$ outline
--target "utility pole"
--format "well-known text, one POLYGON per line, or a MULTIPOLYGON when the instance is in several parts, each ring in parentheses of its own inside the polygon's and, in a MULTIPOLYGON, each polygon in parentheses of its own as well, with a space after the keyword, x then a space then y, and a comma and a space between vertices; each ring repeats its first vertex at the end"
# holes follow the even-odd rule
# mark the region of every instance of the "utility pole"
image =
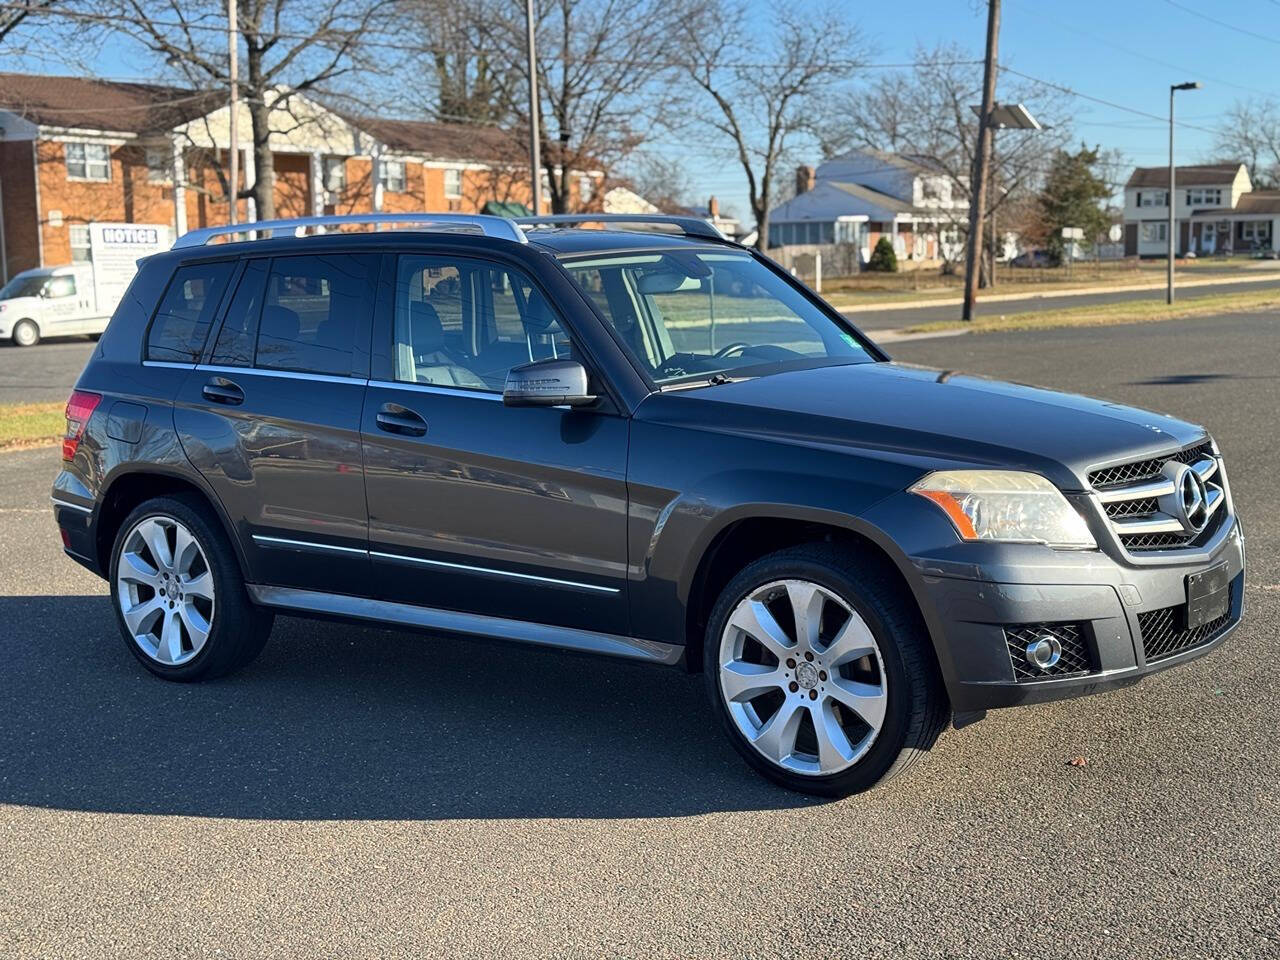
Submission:
POLYGON ((1175 193, 1176 183, 1174 152, 1174 96, 1176 91, 1198 89, 1203 85, 1198 82, 1188 82, 1170 86, 1169 129, 1169 168, 1167 254, 1167 304, 1172 305, 1175 299, 1174 286, 1175 233, 1176 223, 1175 211, 1176 207, 1175 193))
POLYGON ((535 29, 534 0, 526 0, 528 72, 529 76, 529 122, 531 181, 531 192, 534 216, 541 215, 541 175, 539 98, 535 41, 535 29))
POLYGON ((238 221, 239 162, 238 127, 238 21, 237 0, 228 0, 228 39, 230 94, 229 133, 230 156, 229 161, 229 225, 235 225, 238 221))
POLYGON ((995 100, 999 22, 1000 16, 1000 0, 988 0, 988 16, 982 102, 980 108, 978 144, 974 162, 969 217, 969 235, 966 247, 966 266, 963 319, 970 322, 973 318, 973 308, 977 293, 979 260, 983 249, 982 232, 986 202, 987 182, 992 138, 990 122, 995 100))

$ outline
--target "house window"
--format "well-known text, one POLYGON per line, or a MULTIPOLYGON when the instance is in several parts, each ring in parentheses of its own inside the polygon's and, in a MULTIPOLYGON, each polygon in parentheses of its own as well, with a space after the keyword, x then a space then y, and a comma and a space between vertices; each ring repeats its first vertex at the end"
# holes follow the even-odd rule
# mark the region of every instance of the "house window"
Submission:
POLYGON ((150 147, 145 147, 145 160, 147 171, 147 181, 153 183, 167 183, 171 178, 172 155, 169 149, 165 147, 150 147))
POLYGON ((346 168, 345 157, 323 157, 323 177, 324 189, 329 193, 340 194, 346 190, 346 168))
POLYGON ((462 170, 458 168, 449 168, 444 170, 444 194, 446 198, 460 198, 462 195, 462 170))
POLYGON ((69 178, 104 181, 110 181, 110 148, 104 144, 77 142, 68 142, 66 146, 66 158, 67 174, 69 178))
POLYGON ((1149 222, 1141 224, 1141 231, 1140 235, 1141 241, 1145 243, 1162 242, 1167 242, 1168 234, 1167 229, 1168 225, 1164 222, 1149 222))
POLYGON ((90 233, 89 226, 82 224, 72 224, 69 228, 69 236, 72 262, 89 262, 91 258, 90 233))
POLYGON ((1163 207, 1167 206, 1167 191, 1144 191, 1137 193, 1136 198, 1137 206, 1142 207, 1163 207))
POLYGON ((1186 190, 1186 202, 1187 206, 1221 205, 1221 188, 1198 188, 1186 190))
POLYGON ((381 165, 383 186, 388 192, 403 193, 406 189, 406 176, 405 165, 403 161, 384 160, 381 165))
POLYGON ((594 194, 594 180, 589 176, 584 175, 579 178, 579 186, 580 202, 584 204, 590 202, 594 194))
POLYGON ((1242 221, 1240 225, 1240 239, 1246 242, 1269 242, 1271 234, 1271 221, 1242 221))

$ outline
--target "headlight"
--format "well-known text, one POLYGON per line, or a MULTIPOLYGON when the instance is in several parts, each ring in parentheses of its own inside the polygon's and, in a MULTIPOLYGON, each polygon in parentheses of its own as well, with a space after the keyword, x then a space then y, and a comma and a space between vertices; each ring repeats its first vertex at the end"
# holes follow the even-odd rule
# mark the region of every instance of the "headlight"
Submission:
POLYGON ((1052 546, 1078 548, 1096 548, 1096 543, 1083 519, 1055 486, 1042 476, 1026 472, 991 470, 956 470, 930 473, 908 489, 912 492, 931 500, 944 511, 961 537, 966 540, 1043 543, 1052 546))

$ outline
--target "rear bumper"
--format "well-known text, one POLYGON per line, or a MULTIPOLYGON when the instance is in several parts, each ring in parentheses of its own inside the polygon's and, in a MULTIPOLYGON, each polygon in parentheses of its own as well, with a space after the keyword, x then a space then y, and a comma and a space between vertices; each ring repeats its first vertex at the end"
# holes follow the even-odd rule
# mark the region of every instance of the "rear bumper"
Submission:
POLYGON ((1089 695, 1135 684, 1147 675, 1197 659, 1221 645, 1243 618, 1245 569, 1244 541, 1235 519, 1210 556, 1183 563, 1133 568, 1096 553, 1077 578, 1064 575, 1060 567, 1052 580, 1013 583, 957 576, 923 576, 923 591, 933 609, 927 612, 953 708, 959 714, 1089 695), (1230 593, 1227 614, 1201 629, 1186 630, 1187 576, 1225 562, 1230 593), (1028 661, 1018 630, 1044 626, 1065 626, 1076 659, 1068 673, 1065 666, 1044 674, 1028 661))

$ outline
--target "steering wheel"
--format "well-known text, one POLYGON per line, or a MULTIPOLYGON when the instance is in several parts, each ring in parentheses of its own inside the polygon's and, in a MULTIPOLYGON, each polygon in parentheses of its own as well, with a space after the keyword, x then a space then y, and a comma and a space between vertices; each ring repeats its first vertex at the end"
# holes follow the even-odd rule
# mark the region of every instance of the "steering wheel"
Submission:
POLYGON ((735 351, 740 352, 745 349, 749 349, 752 345, 744 342, 734 342, 720 349, 713 355, 713 359, 721 359, 725 358, 735 351))

